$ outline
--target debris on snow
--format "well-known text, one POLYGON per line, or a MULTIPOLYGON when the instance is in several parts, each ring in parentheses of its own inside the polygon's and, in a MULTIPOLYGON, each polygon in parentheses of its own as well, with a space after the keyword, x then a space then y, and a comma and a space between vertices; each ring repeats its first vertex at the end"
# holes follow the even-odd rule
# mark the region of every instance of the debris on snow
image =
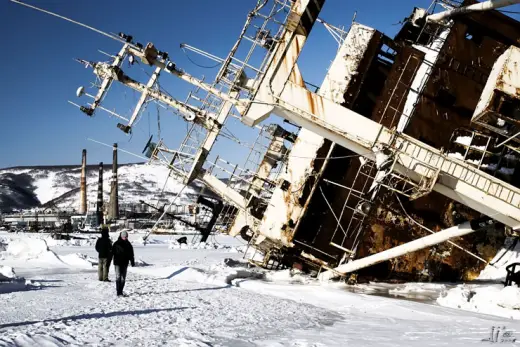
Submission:
POLYGON ((142 267, 149 266, 151 265, 147 263, 140 258, 135 260, 135 266, 138 267, 142 267))
POLYGON ((8 266, 4 266, 0 265, 0 293, 6 293, 14 291, 26 290, 26 288, 31 287, 39 287, 40 285, 39 283, 28 280, 26 280, 22 277, 17 276, 13 268, 8 266))
POLYGON ((172 249, 205 249, 209 250, 224 249, 231 249, 232 247, 228 245, 223 245, 223 244, 207 242, 190 243, 184 244, 186 243, 180 243, 175 239, 173 239, 169 241, 169 248, 172 249))

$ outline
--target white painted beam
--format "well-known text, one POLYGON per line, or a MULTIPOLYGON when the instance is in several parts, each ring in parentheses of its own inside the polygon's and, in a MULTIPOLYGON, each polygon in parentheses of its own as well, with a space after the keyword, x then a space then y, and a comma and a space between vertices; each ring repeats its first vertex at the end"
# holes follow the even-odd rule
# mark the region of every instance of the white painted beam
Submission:
POLYGON ((456 8, 438 13, 433 14, 426 17, 427 22, 437 23, 447 19, 456 15, 460 15, 474 12, 478 12, 487 11, 508 6, 520 3, 520 0, 490 0, 482 2, 462 7, 456 8))
MULTIPOLYGON (((320 274, 319 279, 322 280, 328 280, 337 277, 338 273, 343 274, 351 273, 364 268, 413 252, 441 243, 453 238, 463 236, 474 232, 481 229, 481 225, 471 225, 474 223, 466 222, 461 224, 415 240, 387 250, 359 259, 350 262, 339 266, 332 271, 326 271, 320 274)), ((484 224, 489 225, 492 221, 490 218, 489 222, 484 224)))

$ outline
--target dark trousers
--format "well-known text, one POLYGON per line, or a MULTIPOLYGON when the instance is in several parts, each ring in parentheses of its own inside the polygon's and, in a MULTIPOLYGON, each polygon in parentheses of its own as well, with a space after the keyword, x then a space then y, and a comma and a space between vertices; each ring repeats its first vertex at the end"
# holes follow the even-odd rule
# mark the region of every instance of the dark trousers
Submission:
POLYGON ((115 265, 116 283, 116 287, 117 295, 121 295, 123 294, 123 290, 125 283, 128 265, 115 265))
POLYGON ((99 258, 98 261, 98 277, 99 281, 107 281, 108 279, 109 270, 111 259, 109 258, 99 258))

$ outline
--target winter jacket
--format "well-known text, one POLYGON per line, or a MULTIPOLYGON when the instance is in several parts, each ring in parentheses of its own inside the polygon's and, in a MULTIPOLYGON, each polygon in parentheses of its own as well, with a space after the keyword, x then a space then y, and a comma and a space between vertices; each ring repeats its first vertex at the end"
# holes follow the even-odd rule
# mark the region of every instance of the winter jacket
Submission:
POLYGON ((99 254, 99 258, 111 258, 112 256, 112 242, 109 237, 108 231, 102 231, 102 236, 97 240, 95 248, 96 250, 99 254))
POLYGON ((128 240, 124 240, 119 237, 117 241, 114 243, 112 248, 113 260, 114 265, 123 266, 128 266, 129 261, 133 267, 135 265, 133 247, 128 240))

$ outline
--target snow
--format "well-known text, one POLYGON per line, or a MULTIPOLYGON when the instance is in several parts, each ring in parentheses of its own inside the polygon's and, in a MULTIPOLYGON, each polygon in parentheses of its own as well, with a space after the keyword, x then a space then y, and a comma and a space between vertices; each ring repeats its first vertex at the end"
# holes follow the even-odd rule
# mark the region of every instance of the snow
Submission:
MULTIPOLYGON (((496 316, 501 312, 516 312, 514 298, 518 296, 518 290, 497 288, 499 294, 492 316, 439 306, 370 295, 350 292, 352 287, 341 284, 322 284, 295 270, 268 271, 252 267, 242 259, 243 253, 230 253, 228 249, 244 247, 238 239, 217 235, 212 242, 227 246, 223 248, 206 247, 186 249, 169 249, 170 235, 152 235, 159 242, 143 245, 135 242, 144 234, 130 233, 139 265, 129 269, 125 290, 129 296, 125 298, 116 297, 114 283, 99 282, 93 264, 98 256, 92 246, 55 245, 44 248, 45 238, 19 233, 9 240, 7 248, 14 242, 22 250, 14 255, 6 251, 2 253, 1 265, 11 267, 34 284, 17 290, 0 291, 0 303, 2 310, 0 317, 0 346, 81 346, 85 345, 166 346, 418 346, 466 346, 479 343, 488 336, 491 326, 505 326, 516 334, 520 334, 520 322, 496 316), (55 261, 41 260, 50 253, 55 255, 55 261), (28 251, 38 257, 25 259, 28 251)), ((384 287, 396 293, 425 293, 443 290, 443 285, 428 284, 385 285, 372 283, 364 285, 366 289, 384 287)), ((112 267, 109 276, 114 280, 112 267)))
MULTIPOLYGON (((477 165, 478 165, 480 161, 475 159, 468 159, 464 160, 464 156, 460 153, 456 152, 452 153, 448 153, 447 155, 448 157, 457 159, 470 163, 477 165)), ((486 165, 483 165, 480 167, 484 167, 486 165)))
POLYGON ((484 269, 479 275, 478 280, 492 280, 501 281, 505 280, 507 273, 506 268, 509 264, 520 262, 520 242, 515 244, 514 238, 507 238, 505 242, 503 247, 497 252, 497 254, 490 263, 491 265, 487 265, 484 269))
POLYGON ((0 281, 8 281, 16 278, 16 277, 15 273, 12 267, 6 266, 1 266, 0 264, 0 281))
POLYGON ((520 310, 520 289, 516 286, 509 286, 502 289, 501 294, 497 302, 498 306, 509 309, 520 310))
POLYGON ((443 292, 436 302, 443 306, 471 311, 481 313, 491 314, 512 319, 520 319, 520 288, 516 287, 505 287, 500 284, 495 285, 460 285, 450 290, 443 292))
MULTIPOLYGON (((164 165, 157 163, 121 165, 118 170, 118 180, 121 192, 120 203, 136 203, 142 200, 151 202, 157 200, 158 194, 162 189, 168 175, 169 169, 164 165)), ((39 201, 43 204, 79 187, 81 170, 79 166, 72 168, 45 168, 23 169, 14 168, 0 170, 0 174, 26 174, 32 177, 35 194, 39 201)), ((96 201, 97 195, 98 169, 87 169, 87 200, 91 202, 96 201)), ((79 208, 79 191, 57 202, 57 206, 61 208, 79 208)), ((162 198, 178 193, 183 187, 182 183, 170 178, 164 190, 169 193, 162 198)), ((111 169, 107 166, 104 171, 103 191, 108 196, 110 189, 110 183, 111 169)), ((194 193, 193 188, 187 187, 181 195, 177 203, 184 203, 191 202, 190 194, 194 193)))
POLYGON ((514 238, 508 238, 502 248, 490 263, 486 266, 477 279, 481 284, 460 285, 455 288, 443 292, 436 302, 443 306, 462 309, 481 313, 485 313, 497 315, 514 319, 520 319, 520 288, 514 286, 504 287, 502 283, 505 279, 507 274, 506 268, 509 264, 520 262, 520 244, 514 242, 514 238))
POLYGON ((64 263, 77 268, 92 268, 93 266, 98 264, 98 260, 92 257, 90 257, 84 254, 78 253, 74 253, 76 254, 71 254, 60 256, 59 259, 64 263))
POLYGON ((14 257, 22 259, 26 259, 37 258, 42 256, 49 252, 47 244, 44 240, 32 238, 33 239, 17 239, 13 240, 9 243, 6 251, 14 257))
MULTIPOLYGON (((451 158, 459 159, 460 160, 477 165, 481 162, 480 161, 475 159, 474 160, 470 159, 468 159, 464 160, 464 156, 460 153, 456 152, 452 153, 448 153, 447 156, 451 158)), ((514 168, 501 167, 498 171, 499 172, 505 175, 513 175, 515 170, 514 168)), ((483 169, 489 169, 487 170, 493 171, 497 170, 497 164, 483 164, 479 167, 483 169)), ((479 148, 476 146, 472 146, 477 148, 479 148)), ((457 138, 460 139, 461 137, 457 138)), ((515 158, 517 157, 512 157, 515 158)))
POLYGON ((486 146, 481 146, 471 145, 472 139, 472 137, 470 136, 460 136, 455 139, 455 143, 458 143, 466 146, 470 146, 475 149, 478 149, 483 151, 486 150, 486 146))
POLYGON ((56 197, 66 192, 66 190, 62 187, 57 187, 54 183, 56 176, 56 172, 47 172, 49 173, 45 176, 36 180, 34 183, 36 187, 35 192, 37 197, 40 202, 44 203, 51 200, 56 197))
POLYGON ((95 245, 97 239, 93 238, 72 239, 70 240, 56 240, 51 237, 45 239, 46 242, 49 247, 58 246, 91 246, 95 245))

